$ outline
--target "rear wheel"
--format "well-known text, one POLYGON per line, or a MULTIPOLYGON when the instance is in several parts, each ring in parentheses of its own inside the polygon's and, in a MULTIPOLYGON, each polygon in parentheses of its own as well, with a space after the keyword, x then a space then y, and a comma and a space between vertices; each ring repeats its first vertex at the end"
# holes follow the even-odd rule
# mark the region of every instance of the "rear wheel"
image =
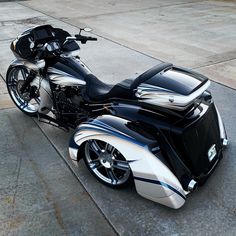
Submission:
POLYGON ((109 144, 105 142, 99 140, 90 140, 85 143, 84 148, 84 160, 87 167, 90 171, 100 182, 113 188, 119 188, 124 187, 129 184, 132 180, 132 173, 129 164, 122 155, 116 148, 109 144))
POLYGON ((22 66, 15 66, 17 67, 12 67, 8 69, 7 77, 6 79, 6 83, 9 94, 11 98, 15 104, 20 110, 28 115, 32 116, 36 116, 39 107, 40 101, 40 97, 37 85, 30 85, 26 88, 24 92, 21 92, 21 88, 29 74, 29 70, 26 67, 22 66))

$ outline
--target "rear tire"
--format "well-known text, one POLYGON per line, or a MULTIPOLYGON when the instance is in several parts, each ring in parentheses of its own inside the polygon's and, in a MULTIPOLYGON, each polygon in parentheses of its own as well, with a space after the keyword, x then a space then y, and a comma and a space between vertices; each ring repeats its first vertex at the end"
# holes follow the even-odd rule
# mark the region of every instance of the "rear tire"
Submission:
POLYGON ((26 114, 33 117, 37 116, 39 106, 40 102, 40 98, 38 90, 39 89, 35 86, 29 86, 24 93, 21 93, 20 89, 29 73, 29 71, 26 67, 22 66, 16 66, 12 67, 9 67, 7 72, 6 81, 8 92, 12 100, 19 109, 26 114), (31 98, 33 89, 35 90, 35 94, 33 98, 31 98))
POLYGON ((98 140, 93 139, 85 142, 83 146, 83 157, 85 164, 89 170, 93 175, 98 180, 104 184, 112 188, 121 188, 125 187, 133 182, 132 172, 128 163, 120 152, 115 148, 111 145, 105 142, 98 140))

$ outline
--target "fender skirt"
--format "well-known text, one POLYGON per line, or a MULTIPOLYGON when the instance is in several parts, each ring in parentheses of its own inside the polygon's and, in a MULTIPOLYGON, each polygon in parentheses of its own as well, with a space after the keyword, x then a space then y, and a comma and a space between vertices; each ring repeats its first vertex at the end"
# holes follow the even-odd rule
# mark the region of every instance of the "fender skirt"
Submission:
POLYGON ((158 141, 151 136, 144 130, 142 128, 140 124, 121 118, 110 115, 104 115, 83 123, 78 126, 71 137, 69 145, 69 153, 72 160, 75 165, 78 165, 78 162, 81 158, 79 150, 82 144, 86 141, 92 139, 100 140, 108 143, 115 147, 126 159, 128 161, 133 174, 136 189, 139 195, 151 200, 175 209, 179 208, 184 204, 186 199, 185 195, 186 193, 183 189, 178 179, 164 163, 161 152, 158 145, 158 141), (159 151, 155 154, 151 151, 154 149, 159 151))

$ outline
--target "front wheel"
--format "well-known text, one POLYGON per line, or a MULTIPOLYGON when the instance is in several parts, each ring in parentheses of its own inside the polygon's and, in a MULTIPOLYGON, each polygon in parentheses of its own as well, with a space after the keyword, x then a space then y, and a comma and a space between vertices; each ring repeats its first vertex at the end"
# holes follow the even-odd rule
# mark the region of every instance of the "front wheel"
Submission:
POLYGON ((121 153, 114 147, 108 143, 98 140, 90 140, 85 142, 84 149, 84 160, 87 167, 90 171, 99 181, 108 186, 114 188, 119 188, 124 187, 131 183, 133 178, 132 177, 132 173, 129 164, 125 159, 121 153))
POLYGON ((8 70, 6 79, 6 83, 9 95, 17 107, 23 112, 30 116, 36 116, 39 107, 40 101, 40 97, 37 85, 30 85, 26 88, 24 92, 21 92, 21 88, 29 74, 29 70, 26 67, 22 66, 16 66, 14 67, 10 67, 8 70))

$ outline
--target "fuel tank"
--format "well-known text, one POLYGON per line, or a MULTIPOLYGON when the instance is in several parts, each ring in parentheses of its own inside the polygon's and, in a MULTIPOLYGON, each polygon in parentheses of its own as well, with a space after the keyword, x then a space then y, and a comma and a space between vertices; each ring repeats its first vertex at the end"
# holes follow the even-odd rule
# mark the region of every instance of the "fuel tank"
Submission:
POLYGON ((60 58, 54 63, 55 62, 50 62, 48 69, 49 80, 50 79, 52 83, 63 86, 85 86, 86 84, 85 77, 89 74, 91 74, 91 72, 85 64, 78 59, 76 58, 70 57, 72 58, 60 58))

